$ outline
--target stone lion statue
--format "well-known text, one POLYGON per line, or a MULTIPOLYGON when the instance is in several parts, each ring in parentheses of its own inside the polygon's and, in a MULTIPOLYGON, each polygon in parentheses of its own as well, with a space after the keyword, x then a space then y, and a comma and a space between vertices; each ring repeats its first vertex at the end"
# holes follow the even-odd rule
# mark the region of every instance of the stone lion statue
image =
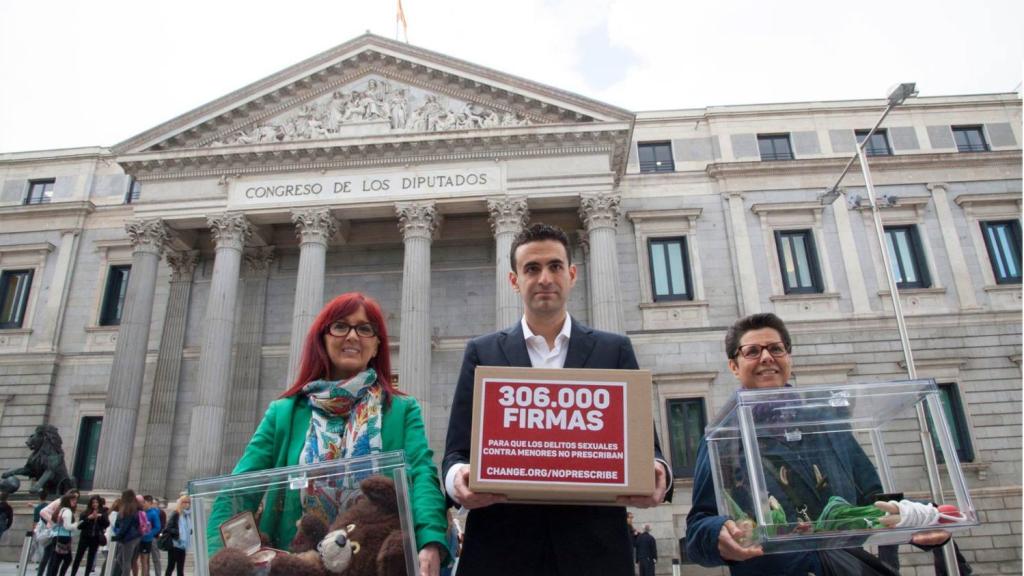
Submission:
POLYGON ((30 493, 36 495, 43 493, 60 495, 75 487, 75 480, 69 476, 66 466, 64 452, 62 448, 62 440, 56 427, 52 425, 39 425, 26 441, 26 445, 30 448, 31 453, 24 467, 6 471, 0 477, 7 478, 16 475, 27 476, 35 481, 29 489, 30 493))

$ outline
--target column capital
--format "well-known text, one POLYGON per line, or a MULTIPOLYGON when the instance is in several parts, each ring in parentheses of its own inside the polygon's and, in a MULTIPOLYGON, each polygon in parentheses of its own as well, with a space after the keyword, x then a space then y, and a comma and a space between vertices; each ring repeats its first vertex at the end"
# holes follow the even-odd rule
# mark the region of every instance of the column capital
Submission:
POLYGON ((529 218, 529 212, 526 197, 501 197, 487 199, 487 205, 490 216, 489 221, 494 234, 509 233, 515 234, 522 230, 529 218))
POLYGON ((937 188, 943 191, 948 191, 948 187, 949 187, 948 183, 942 182, 934 182, 926 184, 926 188, 933 193, 937 188))
POLYGON ((169 250, 166 254, 166 259, 172 270, 172 282, 191 280, 193 274, 198 262, 198 258, 199 254, 198 250, 179 251, 169 250))
POLYGON ((133 247, 134 252, 144 251, 154 253, 159 256, 163 251, 169 239, 167 228, 162 219, 136 219, 128 220, 125 224, 125 229, 133 247))
POLYGON ((225 247, 241 250, 252 234, 252 227, 243 215, 239 213, 224 213, 216 216, 209 216, 207 220, 212 236, 217 248, 225 247))
POLYGON ((326 245, 338 231, 338 222, 328 209, 304 209, 300 210, 292 210, 291 219, 296 228, 296 234, 302 243, 313 242, 326 245))
POLYGON ((411 202, 407 203, 398 203, 394 206, 399 220, 399 228, 405 239, 415 238, 417 237, 431 239, 438 230, 441 217, 437 212, 433 202, 411 202))
POLYGON ((593 195, 581 196, 579 214, 584 223, 587 230, 591 231, 597 228, 610 228, 615 229, 619 220, 621 196, 617 194, 593 195))
POLYGON ((245 265, 245 271, 247 275, 256 277, 265 276, 268 274, 270 266, 275 257, 275 247, 270 246, 264 247, 256 247, 246 248, 243 252, 243 258, 245 265))

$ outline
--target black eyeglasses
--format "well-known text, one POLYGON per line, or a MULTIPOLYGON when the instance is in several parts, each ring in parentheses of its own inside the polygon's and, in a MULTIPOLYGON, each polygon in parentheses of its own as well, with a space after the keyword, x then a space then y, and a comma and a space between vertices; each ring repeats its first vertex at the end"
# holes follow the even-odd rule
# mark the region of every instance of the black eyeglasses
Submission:
POLYGON ((336 337, 342 338, 347 337, 350 332, 354 329, 358 337, 371 338, 378 335, 374 326, 369 323, 364 323, 353 326, 340 321, 331 323, 328 328, 328 333, 336 337))
POLYGON ((763 351, 767 349, 770 355, 776 358, 780 358, 789 353, 786 347, 782 342, 775 342, 764 345, 756 344, 750 344, 739 347, 738 354, 747 359, 757 359, 761 357, 763 351))

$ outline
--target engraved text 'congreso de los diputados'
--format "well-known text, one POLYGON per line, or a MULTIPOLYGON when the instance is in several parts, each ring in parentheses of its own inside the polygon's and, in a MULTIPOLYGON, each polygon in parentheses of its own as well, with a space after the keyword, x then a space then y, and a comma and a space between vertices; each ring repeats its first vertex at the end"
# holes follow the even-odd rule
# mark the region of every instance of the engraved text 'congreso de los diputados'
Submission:
POLYGON ((385 195, 406 196, 431 193, 471 194, 501 190, 501 169, 487 167, 480 169, 352 175, 333 175, 313 178, 301 176, 292 178, 270 179, 243 179, 232 182, 229 197, 232 204, 245 205, 315 201, 334 201, 360 197, 385 195))

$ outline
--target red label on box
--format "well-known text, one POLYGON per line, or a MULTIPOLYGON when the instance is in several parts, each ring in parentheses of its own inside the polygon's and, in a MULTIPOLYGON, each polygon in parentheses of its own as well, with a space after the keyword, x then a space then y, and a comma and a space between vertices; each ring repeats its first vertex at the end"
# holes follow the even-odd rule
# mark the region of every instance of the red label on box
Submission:
POLYGON ((627 427, 627 406, 624 382, 547 381, 486 378, 482 380, 481 417, 479 452, 473 456, 477 481, 499 481, 624 486, 628 484, 627 427))

